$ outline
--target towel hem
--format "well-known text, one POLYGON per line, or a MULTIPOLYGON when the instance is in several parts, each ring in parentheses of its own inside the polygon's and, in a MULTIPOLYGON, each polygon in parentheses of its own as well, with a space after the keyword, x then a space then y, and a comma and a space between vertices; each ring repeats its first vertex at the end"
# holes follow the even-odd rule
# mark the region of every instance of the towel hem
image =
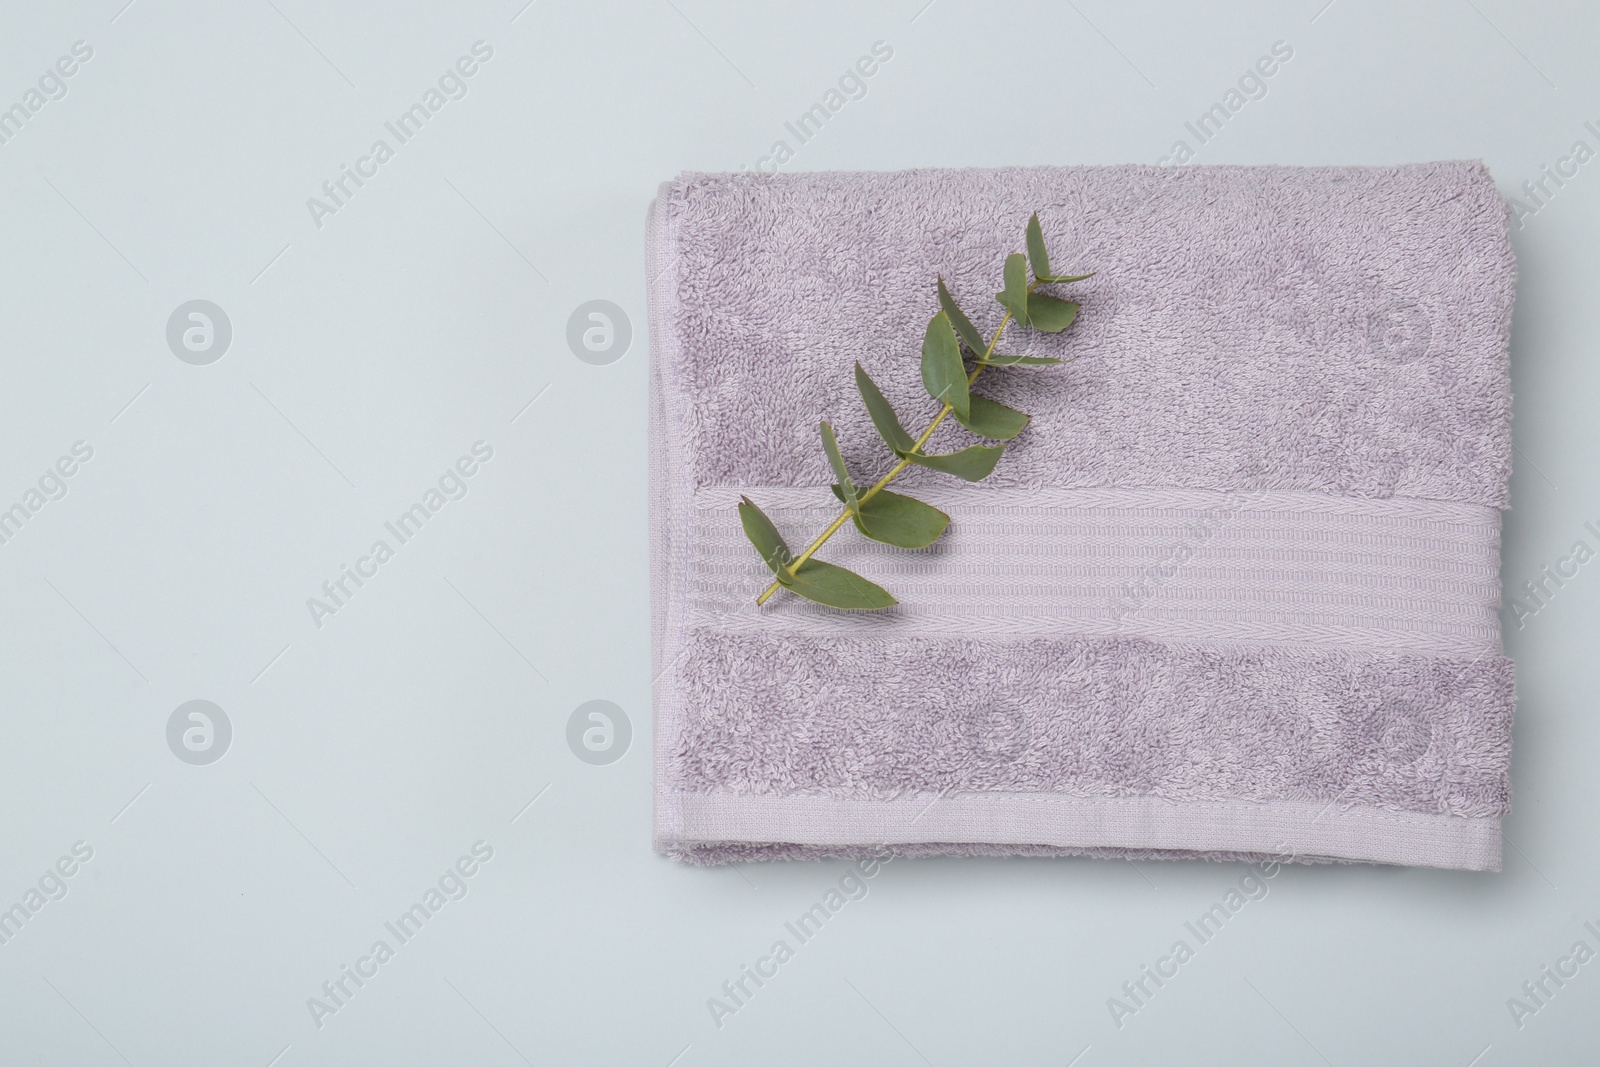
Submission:
POLYGON ((1489 871, 1501 870, 1500 818, 1397 811, 1306 802, 1173 802, 1155 798, 1077 798, 1054 795, 985 793, 883 800, 850 800, 811 796, 778 797, 681 793, 670 804, 676 833, 657 836, 657 850, 672 852, 704 846, 773 844, 834 847, 957 844, 1097 850, 1115 848, 1203 854, 1232 853, 1271 854, 1287 859, 1337 860, 1489 871))

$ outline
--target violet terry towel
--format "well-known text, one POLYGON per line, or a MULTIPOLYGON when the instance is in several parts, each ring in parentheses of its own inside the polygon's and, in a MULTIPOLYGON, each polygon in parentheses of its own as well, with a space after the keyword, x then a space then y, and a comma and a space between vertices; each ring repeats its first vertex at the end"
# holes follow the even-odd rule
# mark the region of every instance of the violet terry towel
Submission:
MULTIPOLYGON (((656 849, 691 863, 877 853, 1253 857, 1499 869, 1506 807, 1514 672, 1499 643, 1499 531, 1510 466, 1508 341, 1515 272, 1505 205, 1481 162, 1443 162, 1394 167, 1089 167, 763 175, 687 174, 661 188, 649 226, 656 849), (832 611, 785 593, 754 607, 771 576, 743 535, 734 505, 748 493, 798 547, 839 512, 816 426, 827 418, 863 480, 886 468, 851 374, 859 359, 911 426, 933 416, 917 368, 938 274, 986 333, 997 323, 1000 268, 1037 210, 1057 270, 1097 274, 1069 288, 1083 311, 1064 334, 1012 333, 1006 350, 1076 358, 1063 368, 989 371, 984 391, 1035 416, 988 480, 972 484, 914 467, 895 484, 950 513, 946 538, 917 553, 868 542, 847 527, 818 554, 885 585, 902 603, 877 614, 832 611)), ((972 443, 950 420, 929 449, 972 443)))

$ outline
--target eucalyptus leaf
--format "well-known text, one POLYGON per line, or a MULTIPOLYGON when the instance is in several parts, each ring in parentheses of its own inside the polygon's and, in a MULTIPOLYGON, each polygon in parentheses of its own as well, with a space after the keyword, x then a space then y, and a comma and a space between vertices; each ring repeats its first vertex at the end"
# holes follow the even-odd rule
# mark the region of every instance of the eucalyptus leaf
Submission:
POLYGON ((747 497, 741 497, 739 512, 744 531, 768 567, 773 570, 779 582, 787 587, 793 584, 784 569, 793 561, 793 555, 776 527, 758 506, 747 497))
POLYGON ((1027 266, 1025 257, 1019 253, 1013 253, 1005 260, 1004 277, 1005 289, 996 295, 997 300, 1010 311, 1021 325, 1029 325, 1027 266))
POLYGON ((965 417, 969 409, 967 374, 960 352, 956 336, 946 313, 941 311, 931 319, 926 331, 922 351, 921 371, 925 387, 935 399, 950 406, 959 417, 965 417))
POLYGON ((1035 292, 1028 295, 1030 324, 1041 331, 1051 333, 1060 332, 1072 324, 1079 309, 1078 304, 1035 292))
POLYGON ((1094 276, 1094 272, 1076 275, 1041 277, 1037 280, 1041 282, 1046 283, 1064 283, 1080 281, 1094 276))
POLYGON ((969 481, 979 481, 991 473, 1005 449, 1005 445, 992 446, 971 446, 954 453, 938 455, 927 455, 919 453, 908 454, 905 458, 918 465, 951 474, 969 481))
POLYGON ((954 328, 961 339, 975 355, 982 356, 988 349, 988 344, 955 301, 940 277, 937 284, 939 304, 948 316, 954 328))
POLYGON ((1053 357, 1041 357, 995 354, 985 359, 979 361, 980 365, 1000 367, 1011 366, 1041 366, 1062 364, 1067 361, 1053 357))
MULTIPOLYGON (((855 520, 857 530, 870 539, 902 548, 919 549, 932 544, 943 534, 950 520, 947 514, 915 498, 880 489, 860 503, 860 517, 855 520), (862 517, 870 524, 870 529, 861 522, 862 517)), ((840 486, 834 484, 831 488, 837 497, 844 499, 840 486)))
POLYGON ((859 515, 859 505, 857 491, 839 450, 834 432, 827 422, 820 422, 820 432, 830 465, 842 489, 841 498, 854 514, 859 515))
POLYGON ((958 420, 968 429, 984 437, 1001 440, 1012 440, 1027 426, 1032 416, 975 393, 970 395, 970 412, 968 418, 958 420))
POLYGON ((894 606, 899 602, 886 590, 865 578, 847 569, 812 558, 799 566, 787 587, 804 598, 826 606, 847 610, 874 610, 894 606))
POLYGON ((1036 212, 1030 217, 1026 230, 1026 243, 1028 256, 1035 278, 1041 281, 1050 278, 1051 274, 1048 257, 1038 216, 1036 212))
POLYGON ((874 425, 883 441, 897 454, 911 451, 915 444, 914 440, 904 429, 893 408, 858 361, 855 370, 857 387, 874 425))

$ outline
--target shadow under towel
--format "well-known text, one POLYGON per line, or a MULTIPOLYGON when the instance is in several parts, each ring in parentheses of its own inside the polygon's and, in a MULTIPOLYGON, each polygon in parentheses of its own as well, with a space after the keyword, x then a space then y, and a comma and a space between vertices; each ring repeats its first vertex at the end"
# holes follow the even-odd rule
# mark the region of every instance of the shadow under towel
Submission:
MULTIPOLYGON (((1508 780, 1514 672, 1500 645, 1499 531, 1510 467, 1508 340, 1515 276, 1505 205, 1481 162, 1445 162, 1396 167, 1093 167, 764 175, 689 174, 663 186, 649 218, 652 605, 656 849, 690 863, 884 854, 1155 856, 1376 862, 1498 871, 1508 780), (1003 313, 993 299, 1002 263, 1037 210, 1057 269, 1096 274, 1064 290, 1083 310, 1064 334, 1011 334, 1006 351, 1074 359, 1062 368, 987 372, 983 392, 1035 415, 989 479, 972 485, 914 467, 895 484, 951 514, 950 531, 936 546, 912 553, 867 541, 847 527, 819 553, 888 587, 902 604, 882 613, 835 612, 785 593, 754 607, 771 576, 743 535, 735 504, 748 493, 798 546, 839 513, 816 424, 831 421, 851 468, 874 481, 886 463, 852 380, 857 359, 917 428, 937 411, 922 389, 917 357, 940 275, 986 336, 1003 313)), ((971 443, 951 419, 932 439, 930 452, 971 443)))

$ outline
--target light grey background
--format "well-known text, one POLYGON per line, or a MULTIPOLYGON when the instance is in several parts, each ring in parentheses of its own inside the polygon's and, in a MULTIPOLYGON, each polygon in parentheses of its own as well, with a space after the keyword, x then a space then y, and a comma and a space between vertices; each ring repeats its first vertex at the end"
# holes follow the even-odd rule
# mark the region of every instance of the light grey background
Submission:
POLYGON ((1481 156, 1530 209, 1515 237, 1521 273, 1514 342, 1518 458, 1503 575, 1513 589, 1568 553, 1600 510, 1593 425, 1600 160, 1536 203, 1518 191, 1600 127, 1600 16, 1590 5, 1483 0, 983 5, 970 0, 814 5, 688 0, 318 4, 300 0, 133 0, 49 6, 9 0, 0 23, 0 109, 17 102, 79 40, 94 54, 0 149, 0 509, 18 503, 78 440, 94 453, 0 550, 0 909, 18 902, 80 840, 94 853, 0 950, 0 1062, 7 1064, 937 1064, 1524 1064, 1592 1061, 1600 1038, 1600 961, 1589 962, 1518 1028, 1506 1001, 1600 925, 1594 665, 1600 563, 1587 566, 1506 640, 1521 672, 1507 868, 1499 876, 1358 867, 1285 869, 1120 1029, 1106 1004, 1248 872, 1235 864, 963 860, 892 863, 720 1028, 706 1006, 846 872, 841 863, 684 869, 650 853, 643 222, 657 183, 679 171, 751 168, 785 138, 797 169, 1155 161, 1278 40, 1294 55, 1197 156, 1198 162, 1383 163, 1481 156), (387 934, 385 928, 480 839, 494 851, 454 899, 318 1027, 307 1001, 387 934), (494 452, 453 500, 318 627, 307 605, 478 441, 494 452), (632 320, 632 347, 609 366, 582 361, 567 347, 568 316, 589 300, 612 300, 632 320), (232 322, 231 347, 207 366, 180 361, 166 343, 168 316, 193 299, 214 301, 232 322), (601 766, 568 748, 568 716, 590 700, 612 701, 632 719, 632 748, 601 766), (187 700, 214 701, 233 727, 223 758, 194 765, 168 747, 168 717, 187 700), (784 129, 879 40, 894 57, 804 146, 784 129), (493 55, 406 145, 384 130, 480 40, 493 55), (306 202, 382 137, 395 154, 319 226, 306 202))

